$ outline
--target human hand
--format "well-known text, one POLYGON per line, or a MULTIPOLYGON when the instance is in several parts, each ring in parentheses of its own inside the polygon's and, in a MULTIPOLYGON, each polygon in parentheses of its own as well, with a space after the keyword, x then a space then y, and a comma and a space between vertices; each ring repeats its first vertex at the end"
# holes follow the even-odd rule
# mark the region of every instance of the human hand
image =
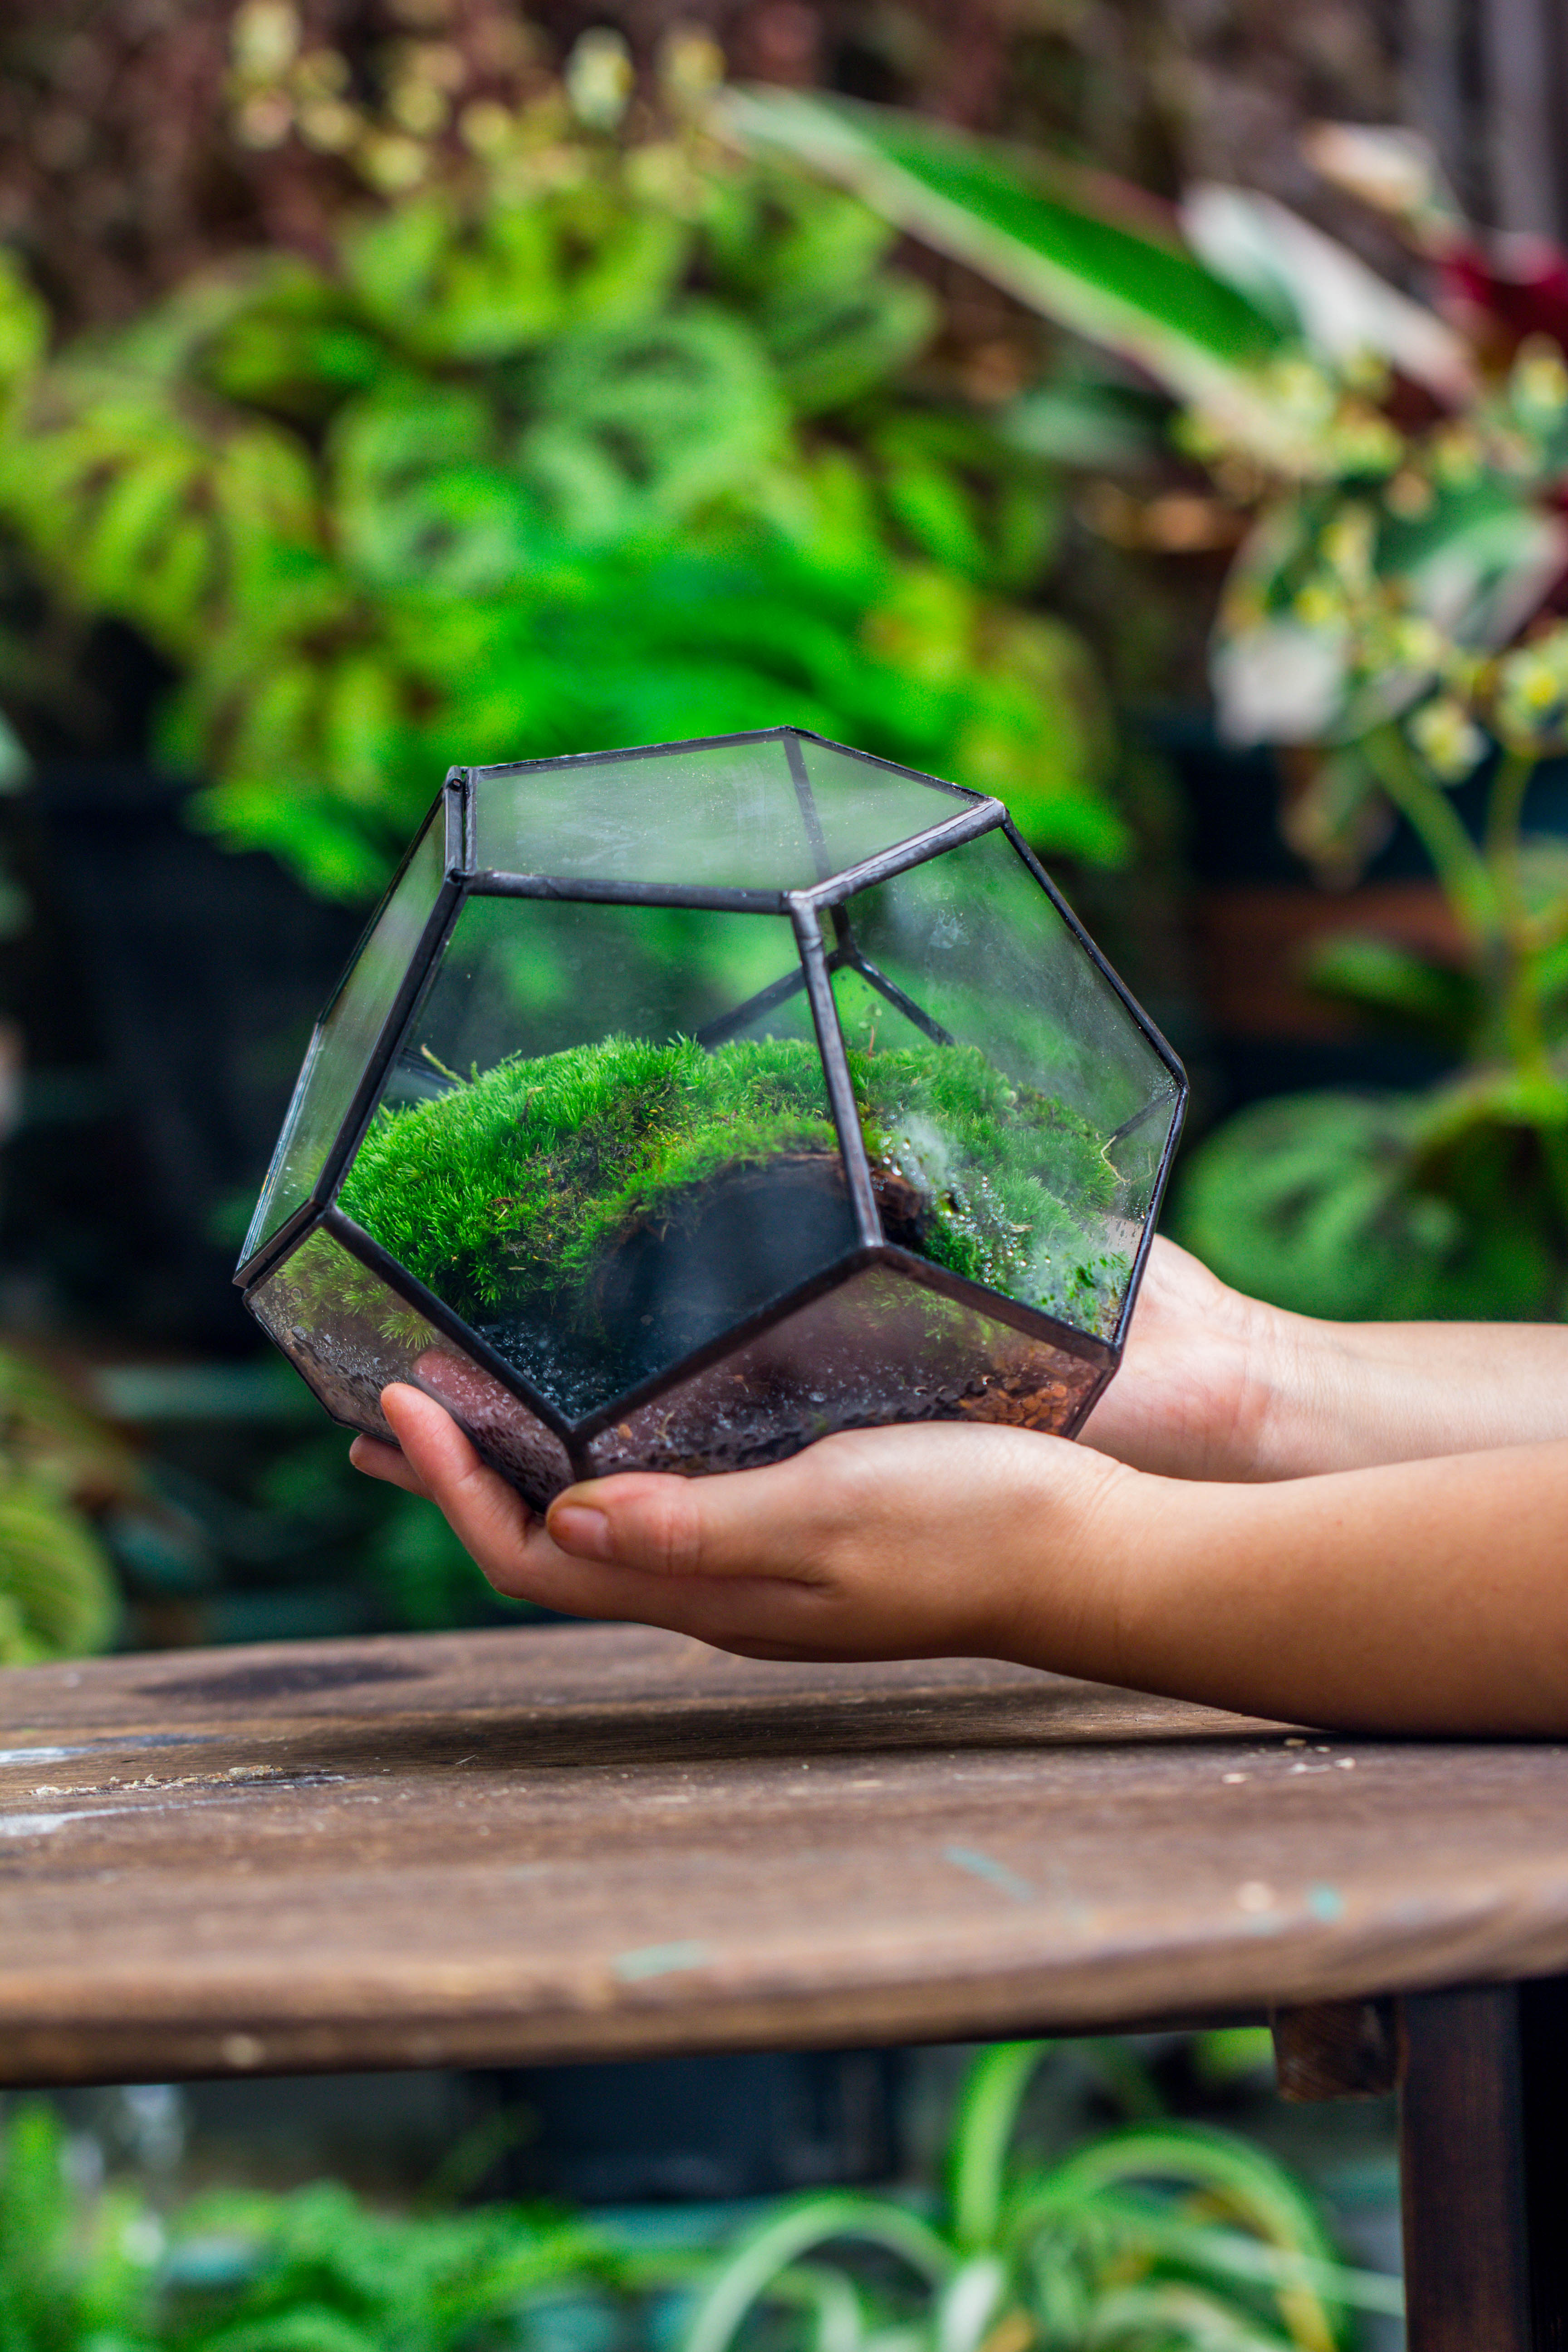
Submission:
POLYGON ((1172 1477, 1248 1481, 1290 1475, 1315 1465, 1300 1460, 1298 1422, 1302 1400, 1318 1387, 1321 1327, 1246 1297, 1226 1286, 1189 1254, 1161 1235, 1152 1244, 1121 1366, 1081 1432, 1081 1443, 1136 1468, 1172 1477))
POLYGON ((382 1406, 402 1451, 361 1436, 351 1450, 356 1467, 434 1500, 496 1590, 574 1616, 652 1622, 747 1656, 842 1660, 923 1655, 1000 1655, 1114 1678, 1104 1629, 1120 1622, 1116 1564, 1128 1547, 1107 1539, 1106 1519, 1131 1476, 1102 1455, 1037 1433, 992 1425, 936 1423, 841 1433, 774 1466, 700 1479, 631 1472, 568 1489, 542 1519, 481 1458, 441 1406, 409 1385, 385 1390, 382 1406))
POLYGON ((697 1480, 635 1472, 570 1488, 542 1519, 486 1465, 440 1404, 411 1386, 391 1385, 382 1406, 402 1450, 359 1437, 352 1451, 358 1467, 432 1499, 497 1589, 577 1617, 642 1621, 750 1657, 843 1661, 919 1655, 988 1655, 1263 1716, 1365 1730, 1563 1737, 1568 1721, 1568 1620, 1563 1594, 1560 1529, 1568 1508, 1568 1441, 1267 1482, 1173 1482, 1037 1433, 972 1423, 906 1425, 838 1433, 773 1466, 697 1480))
POLYGON ((1081 1432, 1081 1441, 1136 1468, 1174 1478, 1253 1484, 1568 1438, 1568 1327, 1446 1323, 1337 1323, 1288 1312, 1232 1291, 1175 1244, 1158 1237, 1152 1244, 1121 1364, 1081 1432))

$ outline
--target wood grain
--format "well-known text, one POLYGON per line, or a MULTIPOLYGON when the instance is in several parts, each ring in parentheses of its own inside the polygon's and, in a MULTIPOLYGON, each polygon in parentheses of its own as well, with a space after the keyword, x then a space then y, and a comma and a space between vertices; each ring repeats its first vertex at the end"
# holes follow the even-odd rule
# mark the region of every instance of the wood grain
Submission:
POLYGON ((1400 2152, 1408 2352, 1537 2352, 1532 2321, 1523 2137, 1518 1989, 1503 1985, 1472 1987, 1406 1998, 1400 2006, 1405 2054, 1400 2152))
POLYGON ((1555 1747, 1338 1741, 985 1662, 816 1668, 743 1662, 641 1629, 563 1629, 179 1653, 6 1674, 0 1685, 0 2080, 146 2080, 237 2071, 490 2063, 1093 2028, 1552 1971, 1568 1965, 1568 1753, 1555 1747))

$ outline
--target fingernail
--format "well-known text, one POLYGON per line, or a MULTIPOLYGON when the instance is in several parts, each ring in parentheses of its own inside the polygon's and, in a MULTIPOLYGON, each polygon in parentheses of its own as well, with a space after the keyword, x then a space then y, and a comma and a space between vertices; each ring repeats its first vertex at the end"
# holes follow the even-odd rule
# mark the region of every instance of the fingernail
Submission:
POLYGON ((607 1561, 613 1557, 612 1533, 608 1517, 600 1511, 584 1507, 569 1506, 551 1513, 548 1522, 549 1533, 563 1549, 580 1555, 607 1561))

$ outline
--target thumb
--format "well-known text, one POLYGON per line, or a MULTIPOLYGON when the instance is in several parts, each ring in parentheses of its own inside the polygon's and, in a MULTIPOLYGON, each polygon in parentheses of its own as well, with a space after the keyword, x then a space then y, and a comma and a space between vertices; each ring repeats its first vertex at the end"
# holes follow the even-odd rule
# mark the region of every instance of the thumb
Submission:
POLYGON ((552 1504, 545 1523, 558 1549, 576 1557, 674 1577, 813 1577, 813 1554, 826 1530, 821 1501, 824 1466, 811 1463, 813 1449, 784 1463, 753 1470, 695 1478, 648 1473, 626 1473, 570 1487, 552 1504))

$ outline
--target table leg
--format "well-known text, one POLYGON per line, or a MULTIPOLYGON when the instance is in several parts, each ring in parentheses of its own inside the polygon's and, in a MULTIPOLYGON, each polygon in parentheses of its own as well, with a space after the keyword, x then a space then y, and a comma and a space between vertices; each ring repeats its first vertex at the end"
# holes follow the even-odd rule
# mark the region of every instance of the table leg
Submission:
POLYGON ((1409 2352, 1568 2352, 1568 1978, 1514 1986, 1481 1987, 1406 1996, 1402 2002, 1401 2166, 1409 2352))

